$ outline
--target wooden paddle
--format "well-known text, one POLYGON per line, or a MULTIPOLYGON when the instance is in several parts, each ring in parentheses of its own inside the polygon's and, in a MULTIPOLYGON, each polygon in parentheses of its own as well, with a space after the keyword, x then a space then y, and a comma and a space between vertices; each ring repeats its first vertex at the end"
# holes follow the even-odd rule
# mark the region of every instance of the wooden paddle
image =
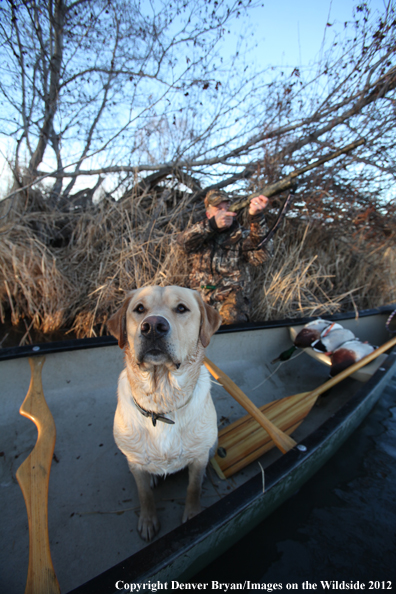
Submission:
MULTIPOLYGON (((274 447, 274 441, 267 431, 260 426, 251 415, 247 415, 219 431, 219 442, 217 452, 211 462, 220 478, 225 479, 246 466, 274 447)), ((396 336, 356 363, 349 367, 314 390, 310 392, 301 393, 271 402, 259 408, 269 422, 285 433, 290 434, 298 427, 308 414, 319 396, 370 362, 389 349, 396 345, 396 336)))
POLYGON ((275 444, 284 454, 298 444, 268 419, 263 413, 243 392, 234 382, 211 361, 205 355, 204 360, 204 364, 211 374, 248 413, 264 428, 275 444))
POLYGON ((43 394, 41 374, 46 357, 29 358, 31 370, 31 380, 28 392, 25 399, 20 408, 20 414, 30 419, 36 424, 38 431, 38 437, 34 448, 28 457, 17 470, 16 476, 24 497, 27 510, 29 530, 29 563, 25 594, 59 594, 60 590, 51 558, 48 531, 48 489, 50 470, 54 450, 56 435, 56 430, 54 421, 43 394))

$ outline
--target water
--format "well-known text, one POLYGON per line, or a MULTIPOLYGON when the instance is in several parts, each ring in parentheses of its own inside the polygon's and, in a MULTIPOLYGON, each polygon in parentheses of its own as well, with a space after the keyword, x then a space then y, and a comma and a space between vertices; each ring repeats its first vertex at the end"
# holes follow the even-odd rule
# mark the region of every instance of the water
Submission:
POLYGON ((229 584, 243 584, 247 580, 260 586, 260 590, 271 591, 270 584, 280 584, 285 592, 288 584, 295 584, 298 591, 314 590, 314 583, 322 591, 321 581, 330 580, 341 582, 363 583, 366 589, 390 592, 396 587, 396 375, 366 420, 328 463, 287 502, 230 550, 194 578, 194 582, 209 583, 213 580, 229 584), (308 581, 312 588, 303 587, 303 583, 308 581))

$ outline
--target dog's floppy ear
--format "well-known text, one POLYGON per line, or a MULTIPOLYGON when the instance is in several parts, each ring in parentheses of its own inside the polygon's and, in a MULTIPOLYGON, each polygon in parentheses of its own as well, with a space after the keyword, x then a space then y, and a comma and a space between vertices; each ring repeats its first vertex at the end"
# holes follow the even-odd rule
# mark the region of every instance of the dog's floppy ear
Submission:
POLYGON ((205 303, 199 293, 195 292, 199 307, 201 316, 200 335, 199 335, 201 342, 204 347, 207 347, 213 334, 217 331, 221 324, 222 319, 220 315, 215 308, 205 303))
POLYGON ((106 325, 111 334, 118 340, 119 347, 123 349, 125 345, 127 340, 126 323, 126 313, 131 299, 134 293, 130 293, 123 303, 121 307, 108 321, 106 325))

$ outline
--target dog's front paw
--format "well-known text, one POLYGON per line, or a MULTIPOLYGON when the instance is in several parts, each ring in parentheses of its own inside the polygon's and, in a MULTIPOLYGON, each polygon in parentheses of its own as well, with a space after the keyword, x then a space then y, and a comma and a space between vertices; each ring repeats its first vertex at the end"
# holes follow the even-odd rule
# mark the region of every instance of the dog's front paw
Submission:
POLYGON ((159 532, 160 528, 160 524, 156 514, 141 513, 139 518, 138 525, 138 530, 142 539, 149 542, 153 539, 155 535, 159 532))
POLYGON ((184 523, 188 520, 192 518, 196 515, 201 512, 201 506, 199 502, 196 503, 192 504, 190 504, 186 503, 186 504, 183 515, 182 522, 184 523))

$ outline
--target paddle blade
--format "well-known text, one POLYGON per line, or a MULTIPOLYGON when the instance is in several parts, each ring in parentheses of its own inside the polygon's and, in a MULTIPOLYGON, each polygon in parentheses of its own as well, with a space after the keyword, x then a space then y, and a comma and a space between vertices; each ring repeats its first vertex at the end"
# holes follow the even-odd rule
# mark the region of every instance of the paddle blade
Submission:
MULTIPOLYGON (((255 460, 274 447, 274 442, 265 429, 258 424, 250 415, 246 415, 220 431, 217 452, 211 462, 219 477, 223 479, 231 476, 255 460)), ((289 436, 300 425, 311 409, 317 397, 310 398, 310 392, 304 392, 272 402, 260 407, 260 411, 276 426, 289 436)))
MULTIPOLYGON (((248 414, 219 432, 219 444, 217 453, 213 460, 213 467, 221 478, 227 478, 253 461, 272 448, 274 444, 269 437, 267 432, 248 414)), ((306 417, 319 396, 360 369, 369 364, 380 355, 396 345, 396 336, 350 367, 312 391, 290 396, 263 406, 260 410, 271 424, 287 434, 292 433, 306 417)))
POLYGON ((38 437, 34 449, 18 469, 16 475, 23 494, 27 510, 29 529, 29 560, 28 573, 25 594, 59 594, 60 590, 52 562, 49 543, 47 506, 49 477, 56 436, 55 422, 44 398, 41 379, 41 371, 46 357, 29 358, 32 373, 30 386, 26 397, 20 409, 20 414, 32 420, 38 428, 38 437))

